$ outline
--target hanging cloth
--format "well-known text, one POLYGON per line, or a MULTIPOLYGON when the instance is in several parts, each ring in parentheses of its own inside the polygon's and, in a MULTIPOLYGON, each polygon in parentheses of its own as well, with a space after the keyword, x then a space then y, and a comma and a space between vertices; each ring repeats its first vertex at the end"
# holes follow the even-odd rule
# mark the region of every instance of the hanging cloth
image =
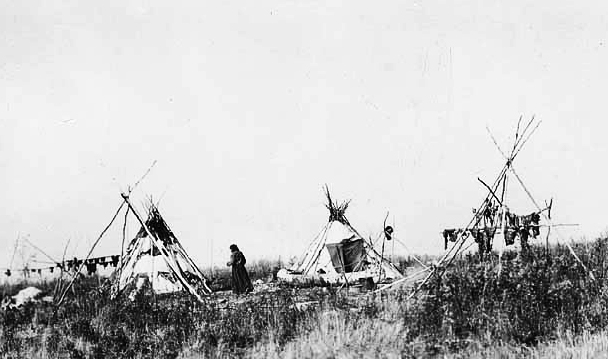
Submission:
POLYGON ((485 209, 483 213, 485 223, 489 223, 492 226, 494 226, 494 218, 497 211, 497 207, 492 205, 491 202, 485 209))
POLYGON ((83 262, 84 261, 77 259, 75 256, 74 259, 72 261, 72 266, 73 266, 75 270, 79 268, 80 268, 80 267, 83 262))
POLYGON ((510 246, 508 245, 513 245, 517 236, 517 230, 510 228, 506 227, 508 228, 505 228, 504 237, 505 241, 505 245, 510 246))
POLYGON ((117 267, 117 264, 118 266, 120 256, 118 255, 112 255, 111 258, 112 267, 117 267))
POLYGON ((511 213, 509 213, 509 222, 510 226, 515 227, 519 227, 520 225, 520 217, 515 214, 511 213))
POLYGON ((496 231, 496 227, 485 227, 484 230, 486 237, 493 239, 495 235, 496 231))
POLYGON ((475 242, 479 243, 483 241, 484 235, 483 231, 476 228, 473 228, 469 230, 472 236, 475 241, 475 242))
POLYGON ((92 262, 86 263, 86 266, 88 275, 90 275, 94 274, 97 270, 97 266, 95 262, 94 261, 92 262))
POLYGON ((524 227, 519 231, 520 241, 524 242, 528 242, 527 241, 529 237, 529 228, 525 227, 524 227))
POLYGON ((486 227, 484 228, 484 232, 485 248, 487 253, 490 253, 492 249, 492 244, 496 231, 496 227, 486 227))
POLYGON ((531 233, 534 238, 538 237, 540 234, 540 225, 539 227, 540 219, 540 214, 538 213, 533 213, 530 215, 530 219, 531 233))
POLYGON ((446 229, 443 231, 444 243, 444 247, 447 251, 448 243, 448 241, 452 242, 456 242, 458 235, 460 232, 460 230, 452 229, 446 229))

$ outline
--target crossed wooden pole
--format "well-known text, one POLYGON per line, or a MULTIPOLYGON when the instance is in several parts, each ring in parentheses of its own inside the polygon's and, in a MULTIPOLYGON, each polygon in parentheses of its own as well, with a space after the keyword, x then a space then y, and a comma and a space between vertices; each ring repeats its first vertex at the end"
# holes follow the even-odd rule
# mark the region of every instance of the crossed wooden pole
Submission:
MULTIPOLYGON (((522 117, 519 118, 516 131, 514 144, 509 155, 504 152, 490 131, 488 127, 486 128, 492 140, 506 162, 491 187, 480 179, 478 180, 488 189, 488 193, 481 204, 477 213, 483 213, 493 198, 502 206, 504 205, 509 173, 513 175, 531 201, 548 224, 548 230, 554 229, 557 235, 561 238, 556 224, 552 222, 550 215, 545 213, 546 208, 542 209, 524 183, 513 166, 513 162, 522 149, 543 121, 536 122, 535 126, 531 127, 536 117, 533 116, 520 133, 520 128, 522 117), (502 187, 501 198, 499 199, 497 193, 502 183, 502 187)), ((470 245, 463 250, 463 247, 468 238, 467 231, 478 224, 481 218, 476 214, 465 227, 464 231, 458 235, 456 242, 432 268, 422 270, 421 272, 428 272, 427 275, 410 295, 408 299, 414 297, 428 282, 435 275, 442 276, 458 254, 469 248, 470 245)), ((595 279, 594 275, 584 264, 567 241, 563 241, 575 259, 593 281, 595 279)), ((376 292, 382 291, 412 278, 420 274, 420 272, 418 272, 378 289, 376 292)), ((505 224, 505 211, 503 211, 503 232, 505 224)))

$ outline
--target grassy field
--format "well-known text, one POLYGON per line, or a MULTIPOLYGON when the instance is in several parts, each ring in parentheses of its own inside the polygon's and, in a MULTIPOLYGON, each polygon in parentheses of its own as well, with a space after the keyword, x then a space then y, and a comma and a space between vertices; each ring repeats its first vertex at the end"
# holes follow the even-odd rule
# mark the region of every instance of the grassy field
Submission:
MULTIPOLYGON (((402 288, 373 295, 353 288, 348 291, 330 287, 304 289, 270 283, 259 286, 253 295, 236 297, 228 292, 218 292, 201 305, 187 296, 155 297, 143 292, 132 301, 121 297, 110 301, 107 287, 98 285, 99 279, 92 277, 81 282, 65 304, 57 310, 50 304, 31 305, 20 311, 1 312, 0 317, 0 357, 5 358, 211 358, 238 357, 261 358, 311 358, 398 357, 498 358, 521 357, 541 358, 608 357, 608 285, 605 261, 608 239, 599 239, 593 242, 575 245, 575 251, 598 279, 593 282, 564 246, 554 246, 548 251, 542 247, 534 247, 525 257, 508 252, 499 264, 497 256, 482 262, 473 254, 458 258, 445 274, 430 281, 427 289, 413 300, 407 301, 411 288, 402 288)), ((252 277, 268 282, 276 268, 276 263, 262 262, 250 266, 252 277)), ((215 290, 227 289, 227 272, 213 271, 215 290)), ((4 286, 1 290, 3 295, 12 294, 21 288, 4 286)), ((413 265, 406 259, 400 259, 401 266, 413 265)), ((46 283, 43 289, 50 290, 54 283, 46 283)))

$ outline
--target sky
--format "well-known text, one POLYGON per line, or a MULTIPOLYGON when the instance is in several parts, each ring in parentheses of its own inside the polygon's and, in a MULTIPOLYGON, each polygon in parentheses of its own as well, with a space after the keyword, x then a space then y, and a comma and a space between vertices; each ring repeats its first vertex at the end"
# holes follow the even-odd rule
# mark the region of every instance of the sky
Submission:
MULTIPOLYGON (((159 203, 159 210, 195 261, 203 266, 226 262, 231 244, 236 242, 250 260, 288 258, 301 254, 328 219, 322 187, 327 184, 335 198, 352 201, 346 215, 363 236, 377 236, 387 213, 396 235, 409 249, 395 245, 395 253, 443 253, 441 230, 465 225, 486 192, 476 177, 491 183, 505 162, 487 132, 487 126, 503 148, 511 146, 519 117, 543 120, 513 166, 538 201, 554 198, 553 220, 580 226, 563 228, 554 241, 597 237, 607 230, 604 160, 608 157, 606 92, 608 81, 608 5, 600 1, 382 1, 192 1, 0 1, 0 249, 0 267, 9 266, 16 238, 26 238, 53 258, 84 256, 121 204, 120 192, 133 185, 156 160, 153 168, 131 195, 141 213, 150 197, 159 203)), ((119 216, 92 255, 120 253, 123 217, 119 216)), ((510 181, 509 202, 514 212, 527 213, 535 209, 515 181, 510 181)), ((126 230, 132 238, 138 227, 131 217, 126 230)), ((22 241, 21 257, 37 252, 22 241)))

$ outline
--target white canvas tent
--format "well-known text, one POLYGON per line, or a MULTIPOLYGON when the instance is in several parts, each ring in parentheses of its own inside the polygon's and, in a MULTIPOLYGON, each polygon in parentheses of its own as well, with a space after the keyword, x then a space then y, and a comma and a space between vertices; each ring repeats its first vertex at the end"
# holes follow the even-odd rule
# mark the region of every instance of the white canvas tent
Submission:
POLYGON ((362 278, 373 278, 375 283, 398 279, 403 276, 396 267, 374 249, 372 244, 364 238, 353 228, 344 215, 348 202, 337 205, 331 198, 326 188, 328 203, 327 207, 330 212, 329 221, 310 245, 307 250, 302 256, 291 268, 281 270, 278 274, 278 278, 290 281, 320 278, 327 282, 340 283, 349 283, 356 282, 362 278))
MULTIPOLYGON (((148 216, 145 222, 130 201, 129 194, 121 193, 123 200, 110 222, 101 233, 90 249, 86 257, 75 271, 69 283, 61 291, 57 305, 62 303, 84 265, 101 239, 114 222, 125 205, 127 209, 125 215, 125 227, 129 213, 133 214, 141 226, 140 230, 130 242, 126 251, 121 255, 119 267, 112 276, 112 291, 114 295, 122 291, 140 288, 147 280, 155 294, 163 294, 186 291, 202 302, 202 297, 213 293, 207 284, 207 279, 188 255, 160 214, 157 207, 151 202, 148 211, 148 216)), ((125 233, 123 229, 123 245, 125 233)))
POLYGON ((205 277, 188 255, 168 226, 155 206, 151 204, 149 210, 148 218, 137 234, 131 241, 121 261, 121 265, 117 273, 114 284, 116 290, 121 291, 133 284, 135 288, 139 287, 147 280, 155 293, 162 294, 184 291, 188 291, 200 299, 200 295, 206 295, 211 293, 205 277))

